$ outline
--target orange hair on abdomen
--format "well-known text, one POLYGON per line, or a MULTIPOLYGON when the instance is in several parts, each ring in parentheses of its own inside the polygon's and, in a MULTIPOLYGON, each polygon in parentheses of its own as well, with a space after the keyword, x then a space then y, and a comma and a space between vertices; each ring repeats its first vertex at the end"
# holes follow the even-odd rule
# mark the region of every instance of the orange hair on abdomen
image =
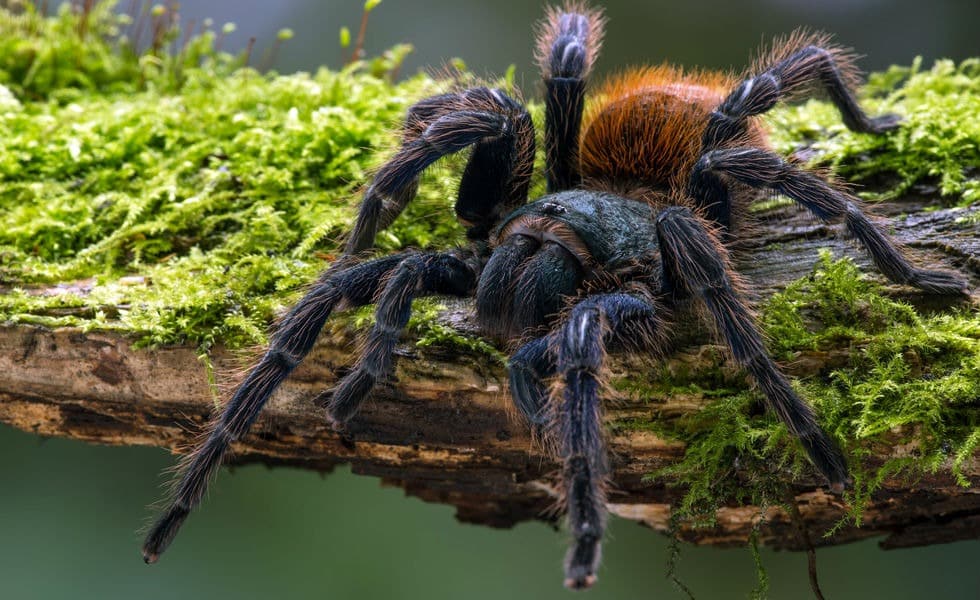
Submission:
MULTIPOLYGON (((724 73, 703 71, 685 73, 682 69, 666 65, 631 70, 612 78, 598 89, 584 115, 580 152, 580 161, 583 178, 599 186, 625 191, 636 188, 670 191, 682 189, 700 152, 702 138, 710 114, 736 84, 735 78, 724 73)), ((760 130, 753 125, 748 142, 763 143, 760 130)))

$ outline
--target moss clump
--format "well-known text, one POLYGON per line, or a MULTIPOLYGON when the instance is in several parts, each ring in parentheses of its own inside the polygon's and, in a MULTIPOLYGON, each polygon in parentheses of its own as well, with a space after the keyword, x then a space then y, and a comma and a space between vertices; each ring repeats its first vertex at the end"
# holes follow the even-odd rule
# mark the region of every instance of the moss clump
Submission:
POLYGON ((904 119, 901 127, 889 136, 873 136, 851 132, 841 122, 839 114, 829 103, 813 100, 800 105, 775 110, 769 116, 774 144, 780 152, 788 154, 805 147, 816 153, 811 164, 826 166, 848 181, 891 181, 891 185, 883 192, 862 194, 871 199, 897 197, 919 183, 937 184, 941 194, 962 205, 980 200, 980 99, 980 59, 968 59, 958 65, 948 60, 937 61, 930 70, 923 70, 920 58, 909 67, 894 66, 884 72, 871 74, 861 103, 873 114, 897 113, 904 119))
POLYGON ((55 16, 48 16, 33 2, 9 2, 0 11, 0 83, 19 97, 41 101, 51 100, 63 104, 76 100, 89 93, 129 93, 149 89, 176 91, 189 79, 226 76, 243 64, 246 58, 216 51, 221 35, 206 25, 195 35, 182 34, 174 9, 159 5, 144 4, 139 13, 131 15, 118 12, 116 0, 79 3, 61 3, 55 16), (179 51, 171 51, 175 44, 182 40, 179 51))
MULTIPOLYGON (((506 366, 506 356, 492 344, 485 339, 462 333, 440 320, 440 316, 446 311, 447 307, 437 299, 429 297, 417 298, 413 303, 412 312, 405 331, 414 338, 416 348, 458 358, 460 354, 476 358, 495 366, 506 366)), ((374 306, 363 306, 347 312, 339 321, 342 327, 347 326, 355 330, 363 330, 373 325, 375 321, 374 306)))
POLYGON ((416 346, 422 349, 432 348, 444 352, 462 353, 477 357, 495 363, 499 366, 505 366, 507 361, 505 355, 492 344, 481 338, 463 334, 446 324, 439 322, 438 317, 441 312, 445 311, 446 307, 433 299, 422 299, 415 302, 413 306, 413 313, 408 325, 409 332, 417 335, 416 346))
POLYGON ((770 340, 769 349, 774 358, 788 360, 801 351, 818 351, 864 344, 891 327, 916 325, 921 320, 912 306, 882 296, 879 288, 863 277, 855 265, 849 260, 832 261, 829 252, 823 252, 812 274, 787 286, 785 290, 768 299, 762 311, 761 322, 770 340), (820 324, 817 328, 806 325, 807 321, 820 324))
MULTIPOLYGON (((339 250, 339 239, 349 228, 359 200, 357 190, 396 143, 393 127, 414 100, 443 90, 445 84, 420 75, 394 85, 383 76, 403 58, 405 49, 340 71, 320 70, 317 74, 264 75, 241 66, 245 60, 217 51, 214 31, 191 37, 176 54, 164 51, 180 34, 165 12, 147 17, 160 20, 159 34, 141 54, 135 51, 111 2, 100 2, 82 14, 65 8, 53 17, 43 17, 28 3, 18 15, 0 8, 0 175, 0 283, 7 292, 0 297, 0 320, 127 331, 144 344, 188 343, 209 346, 217 341, 232 346, 264 343, 267 325, 339 250)), ((452 158, 428 170, 419 199, 377 240, 382 252, 407 247, 447 247, 462 239, 451 209, 460 161, 452 158)), ((950 121, 944 95, 922 91, 955 92, 975 80, 976 67, 967 62, 960 67, 938 67, 930 74, 911 69, 897 98, 913 124, 929 119, 933 128, 950 121)), ((805 139, 839 120, 825 104, 812 103, 774 117, 777 139, 805 139)), ((892 71, 874 79, 877 91, 902 79, 892 71)), ((892 143, 890 137, 856 136, 854 143, 892 143)), ((531 104, 532 114, 540 121, 541 105, 531 104)), ((450 337, 431 333, 422 342, 450 337)), ((904 156, 904 149, 892 148, 891 155, 904 156)))
MULTIPOLYGON (((115 75, 90 76, 95 67, 80 59, 75 77, 62 72, 72 65, 44 66, 62 74, 44 87, 28 87, 33 81, 10 55, 0 55, 0 80, 7 81, 0 118, 0 283, 9 289, 0 299, 0 320, 115 329, 131 332, 143 343, 261 344, 275 311, 292 300, 337 251, 358 202, 357 190, 393 143, 392 129, 414 99, 441 91, 445 85, 421 75, 395 85, 371 73, 379 65, 359 63, 338 73, 323 69, 316 74, 264 75, 244 68, 226 73, 213 66, 233 59, 211 50, 207 57, 182 66, 183 80, 179 92, 163 86, 121 87, 115 75)), ((419 198, 378 242, 382 250, 451 245, 462 233, 451 213, 454 178, 451 163, 429 170, 419 198)), ((63 41, 43 41, 17 29, 20 45, 0 44, 0 50, 16 54, 23 45, 78 43, 78 16, 64 11, 47 20, 30 13, 38 38, 62 36, 63 41)), ((131 73, 118 60, 136 69, 146 58, 105 49, 105 73, 131 73)), ((99 8, 90 15, 92 36, 112 19, 99 8)), ((0 10, 0 21, 9 28, 23 19, 0 10)))
MULTIPOLYGON (((812 275, 790 285, 763 305, 760 319, 770 338, 773 355, 788 360, 800 353, 846 351, 849 358, 847 367, 833 368, 798 383, 799 393, 814 406, 825 429, 839 441, 849 458, 855 482, 851 503, 854 517, 859 520, 861 507, 887 476, 902 474, 910 479, 948 468, 965 488, 971 485, 961 472, 962 465, 972 458, 980 442, 980 314, 971 311, 923 316, 904 303, 885 297, 879 285, 864 277, 850 260, 833 261, 825 252, 812 275), (915 448, 908 456, 894 458, 874 467, 867 458, 881 455, 880 443, 915 448)), ((748 390, 709 401, 703 410, 660 426, 659 432, 687 442, 685 459, 657 474, 689 488, 680 508, 683 515, 711 523, 716 509, 726 501, 749 502, 759 505, 780 503, 785 496, 781 482, 810 470, 802 449, 775 418, 754 409, 761 400, 756 393, 748 390)))
POLYGON ((657 433, 669 439, 677 439, 686 442, 685 457, 679 462, 650 475, 651 479, 667 479, 674 486, 684 487, 686 491, 679 505, 675 508, 678 519, 689 520, 697 526, 709 526, 715 524, 716 510, 727 503, 769 506, 779 504, 785 498, 784 483, 787 474, 797 477, 806 469, 806 458, 782 424, 767 415, 758 415, 757 406, 761 399, 747 389, 743 391, 710 401, 700 410, 670 422, 663 422, 657 429, 657 433))

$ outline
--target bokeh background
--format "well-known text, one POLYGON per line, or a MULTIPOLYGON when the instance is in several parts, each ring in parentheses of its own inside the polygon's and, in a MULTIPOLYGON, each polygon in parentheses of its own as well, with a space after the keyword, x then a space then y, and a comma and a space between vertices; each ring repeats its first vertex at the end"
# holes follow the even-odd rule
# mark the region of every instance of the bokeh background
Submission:
MULTIPOLYGON (((44 440, 0 425, 0 598, 318 598, 397 599, 568 598, 559 583, 566 536, 540 523, 526 523, 506 532, 456 523, 449 507, 428 505, 341 469, 327 476, 292 469, 249 466, 223 471, 203 508, 195 513, 170 552, 154 567, 142 565, 138 530, 149 516, 146 506, 158 498, 164 478, 158 474, 174 462, 166 451, 150 448, 109 448, 62 440, 44 440)), ((861 65, 870 71, 915 58, 980 56, 980 3, 973 0, 864 0, 646 1, 610 0, 604 3, 610 20, 599 73, 625 65, 668 60, 681 64, 740 69, 761 41, 802 26, 834 32, 839 40, 866 55, 861 65)), ((518 81, 529 95, 536 91, 537 74, 532 65, 531 25, 541 14, 541 4, 516 0, 438 0, 386 1, 371 14, 366 46, 369 56, 401 41, 416 47, 402 71, 408 73, 460 56, 476 73, 503 73, 511 63, 517 65, 518 81)), ((827 598, 980 598, 980 540, 885 553, 872 541, 818 551, 821 580, 827 598)), ((182 20, 234 21, 238 28, 225 40, 228 49, 244 48, 250 36, 257 38, 257 56, 274 41, 278 29, 289 26, 296 34, 279 52, 272 66, 281 72, 340 66, 347 53, 338 46, 338 29, 345 25, 357 34, 361 1, 263 0, 185 0, 180 7, 182 20)), ((598 587, 587 594, 590 599, 683 598, 664 577, 668 540, 635 524, 613 520, 598 587)), ((749 550, 683 547, 678 574, 700 599, 748 597, 756 584, 755 566, 749 550)), ((762 550, 773 599, 809 597, 805 555, 762 550)))
MULTIPOLYGON (((605 41, 597 69, 600 74, 628 65, 665 61, 714 68, 742 70, 751 52, 763 42, 801 27, 831 32, 838 41, 866 56, 861 64, 866 70, 881 69, 893 63, 909 64, 919 54, 928 62, 941 57, 959 59, 980 55, 980 3, 973 0, 642 0, 609 0, 592 4, 605 6, 608 21, 605 41)), ((370 56, 400 42, 410 43, 416 48, 405 64, 404 73, 441 65, 450 57, 460 57, 478 74, 501 74, 513 63, 528 92, 536 91, 537 73, 532 57, 532 26, 542 15, 543 7, 556 2, 529 2, 521 0, 386 0, 371 14, 365 47, 370 56)), ((212 17, 216 23, 235 21, 238 29, 227 38, 230 47, 244 48, 250 36, 257 38, 257 58, 273 41, 280 27, 290 27, 296 35, 278 52, 273 66, 284 73, 342 64, 348 54, 338 44, 338 30, 345 25, 356 38, 363 0, 186 0, 179 3, 182 20, 212 17)))

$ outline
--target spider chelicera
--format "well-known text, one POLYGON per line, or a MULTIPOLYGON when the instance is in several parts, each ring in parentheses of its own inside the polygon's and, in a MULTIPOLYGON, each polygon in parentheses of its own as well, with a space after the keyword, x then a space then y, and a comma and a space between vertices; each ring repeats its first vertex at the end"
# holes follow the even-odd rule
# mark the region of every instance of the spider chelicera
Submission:
POLYGON ((317 399, 337 429, 350 420, 374 387, 392 372, 395 345, 408 321, 413 298, 436 294, 475 296, 477 320, 485 333, 512 348, 509 366, 510 392, 520 413, 544 432, 561 464, 561 491, 572 539, 565 565, 565 585, 586 588, 594 582, 606 519, 604 480, 610 472, 601 419, 602 376, 607 351, 659 354, 671 338, 673 308, 685 300, 698 302, 721 340, 759 388, 768 406, 796 437, 833 490, 841 490, 849 481, 845 458, 768 354, 727 252, 742 233, 747 204, 764 188, 790 197, 824 221, 839 222, 866 248, 878 269, 891 280, 938 294, 963 293, 967 282, 954 274, 915 268, 849 193, 771 152, 756 117, 781 101, 822 87, 852 130, 878 135, 899 125, 896 115, 868 117, 851 91, 858 80, 851 55, 817 35, 795 34, 773 45, 746 78, 660 66, 627 71, 603 85, 585 110, 586 81, 600 46, 604 21, 600 12, 575 3, 549 10, 537 36, 537 58, 544 76, 547 195, 528 203, 535 151, 534 127, 525 106, 498 89, 476 87, 420 100, 408 110, 399 151, 379 169, 366 191, 343 257, 331 266, 279 324, 268 349, 218 415, 203 442, 188 457, 170 505, 147 536, 142 552, 147 563, 156 561, 199 501, 232 442, 244 436, 273 392, 311 350, 326 319, 333 311, 374 303, 377 316, 354 368, 317 399), (378 231, 388 227, 415 195, 420 173, 437 159, 469 147, 473 149, 460 182, 455 213, 467 229, 468 247, 441 252, 409 251, 373 259, 364 258, 378 231))

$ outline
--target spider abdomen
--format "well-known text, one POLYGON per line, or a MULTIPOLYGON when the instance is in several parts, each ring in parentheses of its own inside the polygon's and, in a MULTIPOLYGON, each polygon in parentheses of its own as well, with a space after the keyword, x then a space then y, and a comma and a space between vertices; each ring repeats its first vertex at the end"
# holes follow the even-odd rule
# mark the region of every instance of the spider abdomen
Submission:
MULTIPOLYGON (((701 153, 701 143, 711 112, 719 105, 733 85, 733 79, 728 75, 712 72, 687 73, 675 67, 662 66, 632 70, 610 80, 597 93, 597 99, 589 108, 584 118, 580 154, 581 172, 584 179, 598 186, 631 195, 636 189, 667 193, 684 190, 690 172, 701 153)), ((751 121, 746 134, 739 142, 754 145, 765 145, 761 129, 751 121)))

